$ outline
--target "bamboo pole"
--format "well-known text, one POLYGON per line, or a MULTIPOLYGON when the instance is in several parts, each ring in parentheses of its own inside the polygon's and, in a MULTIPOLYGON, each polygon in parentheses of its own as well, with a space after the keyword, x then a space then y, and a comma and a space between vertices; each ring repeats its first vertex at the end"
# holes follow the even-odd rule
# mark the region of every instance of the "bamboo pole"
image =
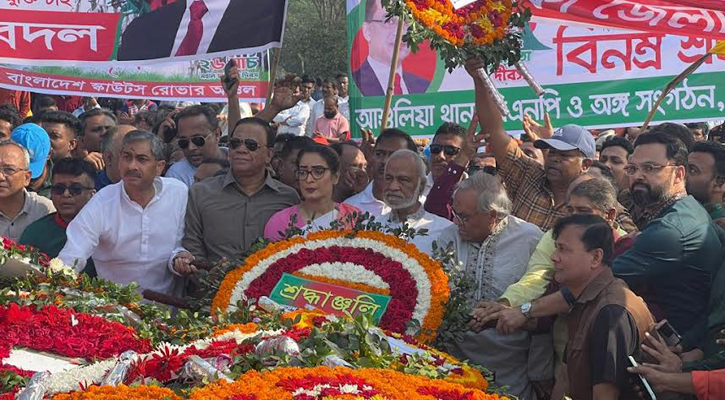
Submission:
POLYGON ((274 89, 274 85, 276 78, 277 70, 279 66, 281 55, 282 48, 272 49, 275 53, 272 65, 271 65, 269 86, 265 104, 265 106, 270 103, 274 89))
POLYGON ((387 128, 388 121, 394 88, 394 79, 396 72, 398 62, 400 46, 401 46, 404 24, 403 19, 399 17, 394 48, 392 57, 387 89, 386 93, 381 124, 381 131, 387 128))

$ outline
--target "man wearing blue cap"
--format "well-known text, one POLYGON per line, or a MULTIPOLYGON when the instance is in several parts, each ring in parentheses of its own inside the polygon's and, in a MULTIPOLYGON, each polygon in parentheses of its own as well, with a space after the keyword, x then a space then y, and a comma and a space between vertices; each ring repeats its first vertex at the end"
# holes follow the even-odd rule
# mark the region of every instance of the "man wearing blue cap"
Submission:
POLYGON ((26 188, 30 191, 49 199, 52 176, 52 163, 49 156, 52 151, 52 144, 48 134, 43 128, 35 124, 25 124, 13 131, 10 139, 27 149, 30 155, 30 162, 33 173, 30 183, 26 188), (40 127, 40 131, 35 127, 40 127))
POLYGON ((37 178, 42 175, 50 149, 50 142, 48 136, 42 128, 34 124, 25 124, 16 128, 12 134, 13 141, 0 141, 0 236, 6 237, 12 240, 17 240, 28 225, 42 217, 55 211, 52 202, 48 199, 26 190, 32 178, 37 178), (25 143, 29 147, 25 147, 17 142, 25 143))
POLYGON ((501 116, 495 105, 487 99, 483 82, 476 71, 484 65, 478 60, 470 60, 465 67, 473 78, 476 90, 476 105, 479 118, 484 128, 488 147, 493 153, 496 159, 499 175, 506 186, 508 194, 513 202, 512 215, 539 226, 544 232, 552 228, 556 220, 565 215, 564 209, 568 187, 573 180, 588 169, 595 157, 596 147, 594 137, 585 129, 577 125, 566 125, 557 130, 551 138, 539 139, 533 144, 537 149, 548 150, 543 166, 534 160, 525 155, 516 142, 504 130, 501 116))

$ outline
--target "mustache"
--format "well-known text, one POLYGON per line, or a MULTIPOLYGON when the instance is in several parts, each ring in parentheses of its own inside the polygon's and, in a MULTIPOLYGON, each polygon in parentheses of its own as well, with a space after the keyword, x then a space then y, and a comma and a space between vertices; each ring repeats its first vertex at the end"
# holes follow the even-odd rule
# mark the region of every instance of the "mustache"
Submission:
POLYGON ((127 171, 124 175, 124 177, 142 177, 142 174, 138 171, 127 171))

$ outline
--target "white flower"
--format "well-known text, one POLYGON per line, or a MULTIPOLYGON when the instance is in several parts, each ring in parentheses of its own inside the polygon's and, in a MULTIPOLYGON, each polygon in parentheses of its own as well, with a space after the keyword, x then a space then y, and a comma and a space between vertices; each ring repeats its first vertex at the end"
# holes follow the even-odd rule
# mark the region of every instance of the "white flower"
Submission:
POLYGON ((61 273, 65 275, 76 276, 77 274, 74 268, 66 265, 61 259, 57 258, 53 258, 50 262, 48 267, 52 272, 57 273, 61 273))

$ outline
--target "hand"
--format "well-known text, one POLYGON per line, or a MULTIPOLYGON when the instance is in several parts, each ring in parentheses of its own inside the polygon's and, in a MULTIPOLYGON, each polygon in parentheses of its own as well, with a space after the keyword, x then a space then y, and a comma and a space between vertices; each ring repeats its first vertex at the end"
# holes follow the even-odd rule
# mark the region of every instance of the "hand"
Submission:
POLYGON ((302 93, 296 94, 293 89, 294 88, 282 86, 277 86, 274 90, 273 96, 270 105, 274 111, 279 112, 294 107, 303 97, 302 93))
POLYGON ((222 87, 227 95, 227 98, 236 98, 238 95, 238 89, 240 81, 239 74, 238 70, 236 66, 235 66, 230 69, 229 73, 229 77, 233 82, 231 86, 227 88, 225 81, 226 76, 223 75, 220 79, 222 87))
MULTIPOLYGON (((468 73, 473 79, 475 81, 481 81, 480 71, 479 70, 484 68, 485 64, 481 60, 474 57, 469 57, 465 64, 465 68, 468 73)), ((483 73, 485 73, 485 69, 484 71, 483 73)))
POLYGON ((372 131, 368 129, 361 129, 361 133, 362 139, 360 146, 360 148, 364 155, 368 163, 368 166, 370 166, 374 155, 374 150, 375 142, 376 138, 372 131))
POLYGON ((480 302, 476 306, 471 313, 471 320, 469 324, 470 329, 477 332, 481 330, 485 324, 490 321, 486 317, 493 313, 503 310, 507 308, 506 306, 500 303, 494 302, 480 302))
MULTIPOLYGON (((720 338, 722 339, 717 339, 716 342, 719 345, 725 345, 725 338, 720 338)), ((724 329, 719 332, 723 335, 725 335, 725 329, 724 329)))
POLYGON ((197 272, 197 268, 191 264, 195 258, 189 251, 183 251, 176 255, 173 261, 173 266, 175 271, 181 275, 186 275, 193 274, 197 272))
MULTIPOLYGON (((655 392, 662 392, 666 390, 665 384, 668 378, 668 374, 643 365, 640 365, 636 367, 628 367, 627 371, 634 374, 640 374, 646 379, 655 392)), ((643 396, 642 389, 639 385, 639 381, 637 381, 636 390, 640 393, 640 397, 646 399, 648 396, 643 396)))
POLYGON ((517 306, 516 308, 509 308, 498 312, 498 322, 496 328, 499 332, 511 334, 525 326, 528 320, 517 306))
POLYGON ((478 125, 478 116, 474 115, 467 130, 466 137, 462 143, 461 150, 455 160, 457 164, 465 168, 470 161, 476 154, 479 148, 486 145, 486 140, 491 136, 487 133, 476 133, 478 125))
POLYGON ((169 130, 176 130, 176 123, 173 117, 181 111, 178 109, 170 112, 167 116, 165 120, 161 123, 159 127, 158 132, 159 137, 163 140, 166 138, 166 132, 169 130))
POLYGON ((369 178, 366 171, 364 169, 356 167, 350 167, 346 172, 344 179, 344 183, 356 193, 359 193, 365 189, 369 183, 369 178))
POLYGON ((101 153, 95 152, 91 152, 83 159, 86 161, 90 163, 94 166, 96 170, 100 170, 104 169, 105 165, 103 158, 101 153))
POLYGON ((643 363, 644 366, 663 372, 677 373, 682 371, 682 360, 676 354, 669 350, 667 346, 662 339, 656 338, 647 331, 645 334, 646 337, 644 342, 641 346, 642 350, 657 360, 659 364, 655 364, 643 363))
POLYGON ((695 349, 681 354, 679 356, 683 363, 686 362, 692 362, 702 360, 704 357, 704 352, 699 349, 695 349))
POLYGON ((548 111, 544 116, 544 124, 543 126, 530 117, 528 113, 524 116, 523 123, 523 128, 526 133, 530 138, 533 141, 540 139, 546 139, 551 138, 554 134, 554 128, 551 122, 550 117, 548 111))

